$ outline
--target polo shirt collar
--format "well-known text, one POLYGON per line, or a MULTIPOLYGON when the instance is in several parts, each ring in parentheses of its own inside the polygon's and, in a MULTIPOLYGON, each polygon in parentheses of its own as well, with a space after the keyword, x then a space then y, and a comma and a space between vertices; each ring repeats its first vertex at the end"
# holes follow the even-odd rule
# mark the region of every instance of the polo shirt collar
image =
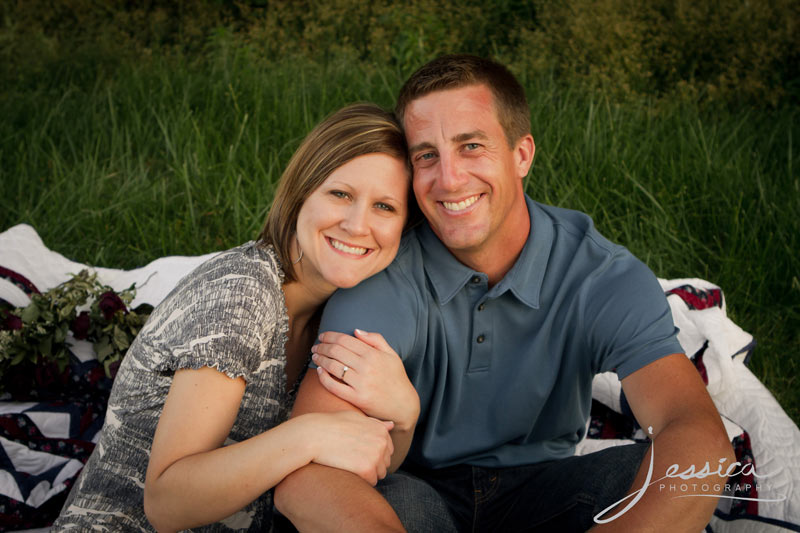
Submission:
MULTIPOLYGON (((509 290, 523 303, 529 307, 538 309, 541 290, 554 236, 554 229, 550 217, 534 202, 526 195, 525 197, 531 224, 531 231, 519 257, 505 277, 489 291, 489 297, 497 297, 509 290)), ((442 243, 426 222, 418 230, 419 240, 425 254, 424 267, 439 303, 443 305, 450 301, 476 274, 485 280, 487 275, 475 271, 458 261, 442 243)))

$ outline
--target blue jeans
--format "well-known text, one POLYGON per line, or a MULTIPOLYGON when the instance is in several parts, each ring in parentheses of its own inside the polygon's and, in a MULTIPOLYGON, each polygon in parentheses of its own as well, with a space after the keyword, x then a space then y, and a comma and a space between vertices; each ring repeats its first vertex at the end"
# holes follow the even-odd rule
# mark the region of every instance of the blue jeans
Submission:
POLYGON ((649 445, 645 443, 613 447, 587 455, 510 468, 491 468, 461 465, 439 469, 409 468, 391 475, 379 483, 377 488, 388 500, 410 533, 470 532, 585 531, 593 525, 593 517, 608 506, 627 495, 649 445))

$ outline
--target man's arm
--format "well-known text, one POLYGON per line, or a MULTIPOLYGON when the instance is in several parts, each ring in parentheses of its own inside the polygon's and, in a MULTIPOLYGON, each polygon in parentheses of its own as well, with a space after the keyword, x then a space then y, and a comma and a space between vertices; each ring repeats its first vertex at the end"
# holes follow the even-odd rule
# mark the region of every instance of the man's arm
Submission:
MULTIPOLYGON (((313 463, 291 473, 275 489, 274 502, 277 509, 301 531, 318 531, 389 532, 404 531, 402 524, 387 501, 368 483, 356 475, 346 471, 313 463)), ((322 386, 316 372, 312 371, 307 373, 300 387, 292 413, 292 417, 311 412, 330 412, 348 410, 358 410, 354 406, 330 393, 322 386)))
MULTIPOLYGON (((708 462, 710 472, 717 472, 721 463, 723 476, 711 475, 689 479, 667 478, 648 487, 643 497, 629 510, 612 521, 595 527, 591 531, 701 531, 708 522, 718 501, 717 497, 728 478, 723 474, 735 460, 732 447, 718 413, 697 371, 684 354, 674 354, 653 362, 634 372, 622 380, 623 389, 638 422, 644 428, 652 427, 653 470, 651 483, 663 477, 671 465, 679 465, 671 471, 682 473, 694 465, 694 472, 700 472, 708 462), (688 486, 686 493, 659 489, 659 483, 688 486)), ((651 453, 647 452, 630 491, 638 490, 644 485, 651 459, 651 453)), ((619 512, 631 500, 627 500, 602 518, 608 518, 619 512)))

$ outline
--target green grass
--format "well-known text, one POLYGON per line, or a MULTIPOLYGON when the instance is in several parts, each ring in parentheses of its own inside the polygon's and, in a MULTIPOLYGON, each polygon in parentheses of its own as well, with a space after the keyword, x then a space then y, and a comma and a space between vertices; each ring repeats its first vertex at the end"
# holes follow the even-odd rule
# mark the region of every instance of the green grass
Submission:
MULTIPOLYGON (((367 99, 389 107, 403 79, 397 71, 348 59, 322 65, 296 58, 270 63, 252 58, 244 51, 230 48, 193 63, 176 57, 95 69, 65 65, 0 91, 0 231, 21 222, 33 225, 48 246, 79 262, 128 269, 168 254, 198 254, 229 247, 254 237, 263 223, 279 173, 304 134, 326 114, 348 102, 367 99)), ((702 109, 695 105, 639 102, 616 104, 601 95, 574 92, 545 77, 528 82, 537 155, 527 189, 536 200, 589 212, 604 235, 629 247, 661 277, 701 277, 718 284, 725 290, 730 317, 759 341, 751 366, 796 422, 800 421, 800 402, 795 381, 800 369, 800 187, 797 170, 798 108, 770 112, 753 109, 702 109)))

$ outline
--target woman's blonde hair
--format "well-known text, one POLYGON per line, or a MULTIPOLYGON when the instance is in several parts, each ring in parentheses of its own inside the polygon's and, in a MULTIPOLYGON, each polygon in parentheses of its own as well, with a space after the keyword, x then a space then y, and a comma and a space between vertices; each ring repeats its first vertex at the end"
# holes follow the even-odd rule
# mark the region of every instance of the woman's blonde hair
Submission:
MULTIPOLYGON (((273 246, 282 265, 287 283, 296 280, 290 252, 299 212, 308 196, 321 185, 334 170, 359 156, 374 153, 384 153, 402 160, 410 172, 407 149, 403 131, 393 115, 376 105, 367 103, 359 103, 349 105, 331 114, 313 129, 302 142, 290 160, 282 175, 264 226, 259 236, 259 241, 273 246)), ((409 202, 413 202, 413 195, 409 193, 409 202)))

